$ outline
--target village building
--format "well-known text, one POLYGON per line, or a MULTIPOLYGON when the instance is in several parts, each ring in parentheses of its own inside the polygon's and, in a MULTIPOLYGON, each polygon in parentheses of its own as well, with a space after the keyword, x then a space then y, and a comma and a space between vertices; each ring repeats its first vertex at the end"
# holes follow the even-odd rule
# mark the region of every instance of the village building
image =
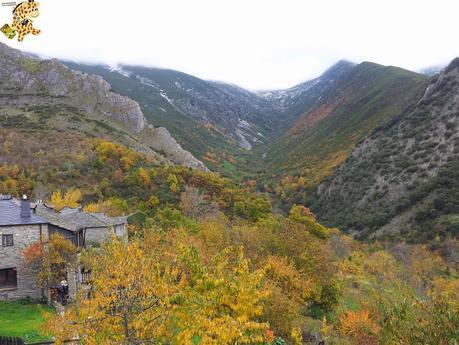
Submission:
POLYGON ((57 211, 43 203, 39 203, 36 208, 36 213, 48 221, 49 232, 50 236, 55 233, 58 233, 78 247, 85 247, 94 244, 98 244, 109 239, 113 234, 122 239, 127 239, 127 217, 109 217, 102 213, 89 213, 84 211, 80 208, 65 208, 61 211, 57 211))
MULTIPOLYGON (((31 204, 25 196, 21 201, 8 196, 0 196, 0 235, 1 239, 0 248, 0 300, 15 300, 28 297, 35 299, 40 299, 47 296, 48 291, 44 291, 37 285, 36 273, 29 267, 24 267, 22 254, 25 248, 37 242, 46 243, 51 235, 56 233, 60 234, 79 248, 96 245, 109 239, 114 235, 123 240, 127 240, 127 217, 110 217, 102 213, 88 213, 79 208, 68 208, 58 211, 43 203, 31 204)), ((69 291, 70 297, 74 296, 79 286, 84 282, 85 274, 79 266, 77 271, 69 271, 66 278, 69 283, 69 291)))
POLYGON ((0 196, 0 235, 1 239, 0 254, 0 300, 12 300, 30 297, 37 300, 43 297, 43 291, 36 283, 36 273, 30 270, 22 264, 22 251, 32 243, 48 241, 48 221, 32 212, 29 201, 25 198, 19 202, 11 197, 0 196))

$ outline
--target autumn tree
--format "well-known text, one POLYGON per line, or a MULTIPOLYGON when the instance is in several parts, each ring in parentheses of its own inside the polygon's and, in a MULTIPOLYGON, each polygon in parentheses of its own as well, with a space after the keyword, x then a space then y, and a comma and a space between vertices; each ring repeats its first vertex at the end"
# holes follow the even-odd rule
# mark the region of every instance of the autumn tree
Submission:
POLYGON ((37 282, 41 287, 46 288, 58 283, 65 275, 68 264, 74 264, 76 259, 77 249, 74 244, 59 234, 52 234, 48 241, 42 241, 31 244, 23 250, 23 262, 25 268, 37 274, 37 282))
POLYGON ((200 219, 213 214, 217 213, 218 205, 215 203, 211 203, 206 197, 199 189, 192 187, 185 187, 185 191, 181 194, 180 203, 180 208, 183 214, 188 217, 196 219, 200 219))
POLYGON ((55 209, 59 211, 64 208, 67 207, 75 208, 79 206, 79 202, 80 202, 82 198, 82 192, 78 189, 69 189, 63 194, 61 190, 57 190, 52 194, 50 199, 50 203, 55 209))
POLYGON ((365 310, 362 310, 357 312, 350 311, 340 316, 340 332, 344 335, 350 337, 356 344, 361 345, 379 345, 379 336, 380 328, 375 320, 371 318, 369 311, 365 310))
POLYGON ((120 198, 112 197, 112 198, 94 203, 87 204, 83 209, 87 212, 94 213, 98 213, 103 212, 110 216, 120 216, 128 214, 129 208, 127 201, 120 198))
MULTIPOLYGON (((100 344, 202 344, 228 345, 237 343, 258 344, 265 340, 267 324, 256 322, 256 318, 262 314, 262 302, 267 293, 261 288, 263 277, 262 272, 251 272, 241 251, 229 248, 221 255, 214 258, 211 265, 204 264, 195 248, 188 246, 178 246, 178 252, 163 253, 157 248, 153 250, 144 248, 140 242, 134 241, 128 244, 115 240, 103 245, 99 251, 87 253, 86 259, 93 269, 91 299, 81 295, 74 307, 68 309, 64 316, 51 316, 46 326, 46 331, 50 332, 56 337, 56 344, 62 344, 64 340, 77 336, 83 344, 93 345, 100 344)), ((144 243, 155 243, 155 241, 146 239, 144 243)))
POLYGON ((299 205, 294 205, 291 209, 289 213, 290 220, 291 219, 302 224, 306 225, 309 232, 319 238, 324 239, 329 238, 331 231, 316 221, 315 215, 307 208, 303 206, 299 205))
POLYGON ((147 171, 147 170, 142 167, 138 169, 138 176, 141 181, 145 187, 150 187, 151 185, 151 179, 150 175, 147 171))

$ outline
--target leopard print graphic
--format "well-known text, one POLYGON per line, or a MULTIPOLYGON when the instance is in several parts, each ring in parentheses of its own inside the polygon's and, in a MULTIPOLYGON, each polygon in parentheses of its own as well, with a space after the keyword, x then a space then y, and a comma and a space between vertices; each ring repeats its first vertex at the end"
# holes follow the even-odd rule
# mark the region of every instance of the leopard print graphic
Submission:
POLYGON ((13 12, 14 15, 12 27, 18 34, 18 41, 21 42, 23 41, 25 36, 29 34, 39 35, 41 31, 33 27, 33 19, 39 17, 39 8, 40 3, 31 0, 20 3, 13 12))

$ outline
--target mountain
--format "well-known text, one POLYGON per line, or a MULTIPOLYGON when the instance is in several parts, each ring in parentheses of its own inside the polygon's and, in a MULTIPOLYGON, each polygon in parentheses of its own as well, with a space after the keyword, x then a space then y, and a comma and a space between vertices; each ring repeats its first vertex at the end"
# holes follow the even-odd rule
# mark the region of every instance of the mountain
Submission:
POLYGON ((437 235, 444 238, 458 235, 459 229, 459 58, 457 58, 439 75, 433 77, 424 92, 413 105, 391 120, 374 130, 371 136, 358 145, 344 164, 337 169, 318 189, 317 195, 312 202, 312 208, 323 222, 357 234, 362 238, 373 237, 404 238, 410 241, 419 242, 433 239, 437 235))
POLYGON ((333 66, 319 77, 286 90, 268 91, 254 93, 233 85, 203 80, 184 73, 172 70, 123 65, 112 68, 101 65, 85 65, 66 62, 71 68, 101 76, 110 83, 114 91, 129 97, 138 102, 148 122, 166 126, 183 147, 202 160, 212 169, 233 177, 258 176, 260 171, 266 171, 267 176, 280 176, 288 174, 299 174, 307 176, 311 184, 316 184, 345 159, 356 143, 370 133, 372 129, 400 111, 408 100, 423 87, 426 77, 418 74, 393 67, 386 67, 370 63, 356 64, 342 60, 333 66))
POLYGON ((138 103, 129 98, 113 92, 110 84, 99 76, 86 74, 69 68, 56 60, 42 60, 13 49, 0 43, 0 95, 1 127, 30 132, 36 130, 37 136, 46 137, 53 136, 57 132, 66 132, 79 135, 83 138, 103 137, 108 138, 142 151, 154 154, 162 159, 192 167, 206 169, 202 163, 178 145, 165 128, 155 128, 148 123, 138 103))
POLYGON ((332 173, 335 168, 344 161, 357 143, 371 133, 373 129, 392 117, 400 113, 415 96, 422 92, 427 80, 426 76, 398 68, 366 62, 356 65, 341 61, 317 79, 294 88, 284 95, 276 97, 278 103, 285 107, 284 111, 293 119, 283 133, 264 148, 265 168, 269 175, 299 175, 305 177, 308 185, 316 185, 325 177, 332 173))
POLYGON ((121 65, 114 68, 101 65, 86 65, 69 62, 64 62, 71 68, 101 76, 110 83, 115 91, 133 99, 139 103, 149 123, 157 124, 168 128, 181 145, 199 158, 204 160, 208 166, 215 170, 224 170, 229 163, 243 156, 253 148, 264 143, 268 134, 275 126, 275 113, 268 101, 248 91, 233 85, 218 82, 206 81, 178 71, 163 69, 121 65))
POLYGON ((301 114, 309 107, 325 92, 334 85, 334 83, 353 68, 356 65, 346 60, 341 60, 327 70, 319 77, 305 82, 285 90, 276 90, 259 92, 258 95, 269 101, 278 112, 286 114, 288 118, 293 118, 301 114))

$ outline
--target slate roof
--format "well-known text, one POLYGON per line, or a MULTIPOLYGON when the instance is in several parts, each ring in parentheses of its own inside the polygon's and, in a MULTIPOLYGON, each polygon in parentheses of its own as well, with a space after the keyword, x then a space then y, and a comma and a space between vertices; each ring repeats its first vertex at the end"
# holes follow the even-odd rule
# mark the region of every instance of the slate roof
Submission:
POLYGON ((103 213, 90 213, 90 215, 91 215, 104 223, 109 224, 107 225, 113 226, 125 224, 127 223, 127 217, 109 217, 103 213))
POLYGON ((49 222, 44 219, 36 214, 32 213, 30 217, 21 217, 21 209, 14 198, 4 196, 0 196, 0 226, 28 225, 46 224, 49 222))
POLYGON ((74 232, 82 229, 81 225, 77 223, 63 217, 63 215, 58 212, 48 208, 41 206, 40 205, 37 209, 37 213, 42 217, 44 218, 51 224, 74 232))
POLYGON ((87 228, 101 228, 113 226, 127 223, 127 217, 109 217, 102 213, 88 213, 80 209, 76 209, 72 212, 65 211, 64 213, 56 211, 53 209, 45 205, 41 205, 37 208, 37 212, 51 224, 75 232, 87 228))

